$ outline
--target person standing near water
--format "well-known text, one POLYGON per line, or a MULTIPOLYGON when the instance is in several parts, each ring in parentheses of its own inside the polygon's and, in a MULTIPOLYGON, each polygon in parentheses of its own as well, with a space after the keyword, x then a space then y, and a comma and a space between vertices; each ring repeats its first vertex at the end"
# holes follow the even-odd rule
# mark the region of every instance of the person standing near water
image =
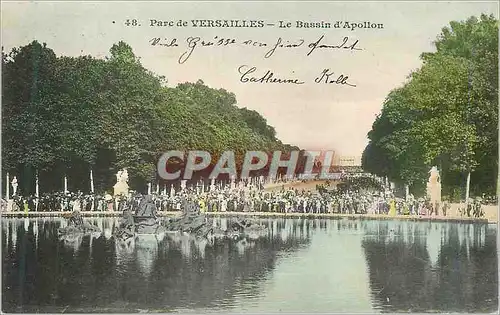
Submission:
POLYGON ((407 202, 403 202, 403 215, 410 215, 410 213, 409 204, 407 202))
POLYGON ((24 198, 22 199, 23 201, 23 205, 25 214, 27 214, 29 210, 28 200, 24 198))
POLYGON ((473 213, 474 211, 474 217, 478 218, 484 215, 483 211, 482 210, 482 206, 481 201, 483 200, 479 197, 477 197, 474 201, 474 208, 473 213))
POLYGON ((443 214, 443 216, 446 216, 447 210, 448 210, 450 206, 448 202, 449 201, 444 201, 442 210, 443 214))
POLYGON ((204 213, 206 209, 205 208, 205 200, 202 198, 199 199, 199 204, 200 212, 204 213))
POLYGON ((471 213, 473 206, 473 199, 471 198, 469 198, 467 203, 466 214, 467 212, 467 217, 471 217, 471 213))
POLYGON ((437 200, 434 205, 434 212, 437 217, 439 214, 439 212, 440 204, 437 200))
POLYGON ((394 197, 391 197, 389 203, 389 215, 391 216, 395 216, 396 214, 396 206, 394 197))

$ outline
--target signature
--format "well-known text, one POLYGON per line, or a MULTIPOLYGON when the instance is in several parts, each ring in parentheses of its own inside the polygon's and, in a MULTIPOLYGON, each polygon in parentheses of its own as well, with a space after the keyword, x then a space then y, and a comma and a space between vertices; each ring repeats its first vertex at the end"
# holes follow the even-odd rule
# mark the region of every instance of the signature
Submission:
POLYGON ((245 83, 274 83, 297 84, 304 84, 304 82, 297 78, 285 78, 281 76, 277 76, 273 71, 267 70, 264 75, 251 75, 257 71, 257 67, 252 67, 245 65, 243 65, 238 68, 238 71, 241 75, 240 82, 245 83))
MULTIPOLYGON (((241 41, 234 38, 227 38, 216 36, 211 39, 203 39, 198 36, 191 36, 186 39, 183 45, 186 49, 179 55, 178 63, 182 64, 191 58, 194 52, 201 48, 212 47, 221 47, 242 46, 251 49, 264 49, 263 58, 269 58, 276 54, 279 50, 304 49, 306 56, 310 56, 315 50, 342 50, 359 51, 364 49, 359 47, 359 40, 355 40, 346 36, 334 43, 326 43, 325 35, 321 35, 317 40, 307 43, 305 39, 288 40, 281 37, 270 43, 263 41, 248 39, 241 41)), ((149 44, 156 47, 175 48, 182 46, 176 38, 169 39, 165 38, 156 37, 149 40, 149 44)))
POLYGON ((356 85, 349 82, 349 78, 347 75, 341 74, 337 76, 334 72, 330 71, 330 69, 324 69, 321 73, 314 81, 316 83, 320 84, 322 83, 329 84, 348 85, 346 86, 356 87, 356 85))
MULTIPOLYGON (((297 77, 292 70, 293 75, 281 75, 270 69, 260 71, 254 66, 242 65, 237 69, 240 76, 239 81, 242 83, 255 83, 266 84, 271 83, 299 85, 304 84, 304 80, 297 78, 297 77)), ((344 86, 356 87, 356 85, 349 82, 349 76, 345 74, 341 74, 337 75, 329 69, 325 69, 312 81, 318 84, 334 84, 344 86)))

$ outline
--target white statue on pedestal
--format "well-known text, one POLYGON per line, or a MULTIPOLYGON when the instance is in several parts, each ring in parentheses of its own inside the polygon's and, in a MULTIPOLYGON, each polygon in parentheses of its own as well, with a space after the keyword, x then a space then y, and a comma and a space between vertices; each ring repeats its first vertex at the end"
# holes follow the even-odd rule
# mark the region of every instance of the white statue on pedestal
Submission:
POLYGON ((114 186, 114 196, 122 195, 124 196, 128 196, 129 192, 129 188, 128 181, 129 177, 128 176, 128 172, 125 168, 116 174, 117 179, 117 183, 114 186))
POLYGON ((17 191, 18 185, 17 178, 15 175, 11 183, 13 188, 13 196, 16 196, 17 195, 17 191))
POLYGON ((433 204, 437 203, 441 203, 441 190, 440 175, 438 170, 436 166, 433 166, 429 172, 430 173, 429 180, 427 184, 427 197, 430 198, 431 203, 433 204))

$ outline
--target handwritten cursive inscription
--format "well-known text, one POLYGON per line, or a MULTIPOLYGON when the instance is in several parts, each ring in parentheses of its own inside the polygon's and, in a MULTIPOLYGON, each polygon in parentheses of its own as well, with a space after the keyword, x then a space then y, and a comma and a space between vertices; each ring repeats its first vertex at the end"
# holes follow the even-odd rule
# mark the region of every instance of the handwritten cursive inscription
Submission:
POLYGON ((330 69, 324 69, 320 75, 313 81, 316 83, 334 84, 352 86, 350 87, 355 87, 357 86, 348 82, 349 77, 348 76, 344 76, 344 74, 340 74, 339 76, 334 76, 334 72, 331 72, 330 69))
POLYGON ((317 41, 310 44, 307 46, 311 49, 310 50, 307 55, 307 56, 311 55, 312 52, 317 49, 340 49, 359 50, 363 50, 355 46, 358 44, 359 40, 354 41, 353 43, 349 43, 349 37, 344 37, 342 43, 337 45, 331 45, 321 44, 320 46, 320 42, 324 39, 324 35, 322 35, 317 41))
MULTIPOLYGON (((358 51, 363 49, 359 47, 359 40, 353 40, 346 36, 342 40, 335 44, 325 44, 326 40, 325 35, 321 35, 317 40, 312 42, 307 45, 305 40, 301 38, 294 40, 286 40, 280 37, 274 42, 270 44, 260 40, 248 39, 241 41, 234 38, 224 38, 217 36, 207 40, 197 36, 190 36, 185 41, 185 47, 178 60, 178 63, 182 64, 186 62, 198 48, 217 47, 229 47, 237 45, 249 49, 265 49, 264 58, 269 58, 276 54, 277 50, 290 50, 305 49, 307 57, 317 50, 341 50, 358 51)), ((165 38, 156 37, 149 40, 151 46, 174 49, 181 46, 179 42, 176 38, 169 39, 165 38)))
POLYGON ((267 58, 271 57, 273 55, 277 48, 296 48, 302 46, 302 45, 305 41, 302 39, 299 40, 295 42, 291 42, 289 41, 283 42, 283 38, 282 40, 281 36, 269 51, 268 50, 264 57, 267 58))
POLYGON ((169 40, 165 38, 162 42, 160 38, 154 38, 150 40, 150 44, 153 46, 160 45, 158 46, 171 47, 178 47, 177 40, 178 39, 174 38, 169 41, 169 40))
POLYGON ((236 40, 232 38, 221 38, 216 36, 211 40, 203 40, 199 37, 188 37, 186 41, 188 49, 180 55, 178 62, 181 64, 185 63, 191 56, 196 47, 199 45, 203 47, 218 46, 228 46, 236 43, 236 40))
POLYGON ((267 70, 264 75, 256 75, 254 76, 250 74, 257 72, 257 67, 252 67, 245 65, 243 65, 238 68, 238 71, 241 75, 240 82, 245 83, 271 83, 294 84, 304 84, 304 82, 296 78, 281 78, 275 77, 275 74, 271 70, 267 70))

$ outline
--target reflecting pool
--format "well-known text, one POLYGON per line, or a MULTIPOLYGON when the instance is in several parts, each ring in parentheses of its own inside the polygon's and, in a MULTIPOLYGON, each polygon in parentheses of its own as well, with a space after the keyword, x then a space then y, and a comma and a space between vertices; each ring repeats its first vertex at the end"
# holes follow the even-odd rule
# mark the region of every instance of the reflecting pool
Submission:
MULTIPOLYGON (((125 242, 115 242, 111 232, 118 218, 91 218, 85 219, 99 226, 103 232, 64 240, 58 238, 56 230, 67 222, 58 218, 14 219, 2 218, 2 253, 3 257, 2 305, 5 312, 180 312, 450 312, 492 312, 498 309, 497 230, 495 225, 466 223, 420 222, 389 220, 258 219, 269 228, 266 236, 256 240, 225 240, 212 243, 181 234, 168 234, 163 237, 143 236, 125 242)), ((230 219, 218 218, 215 224, 225 227, 230 219)))

